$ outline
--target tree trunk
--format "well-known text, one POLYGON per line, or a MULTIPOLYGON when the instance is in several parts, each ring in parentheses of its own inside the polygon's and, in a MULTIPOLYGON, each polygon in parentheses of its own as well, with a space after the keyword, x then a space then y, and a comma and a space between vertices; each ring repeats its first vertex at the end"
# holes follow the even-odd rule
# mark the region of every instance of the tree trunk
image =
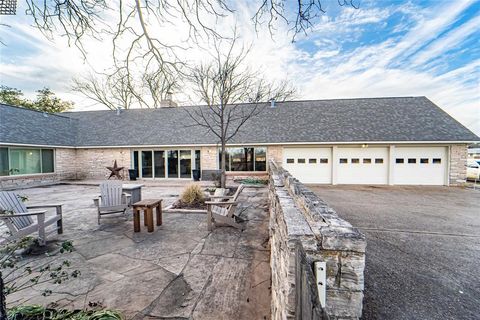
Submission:
POLYGON ((6 305, 6 301, 4 287, 3 276, 1 272, 0 273, 0 319, 6 319, 7 317, 6 305))
POLYGON ((221 188, 226 188, 226 161, 225 142, 222 138, 221 149, 221 171, 220 184, 221 188))

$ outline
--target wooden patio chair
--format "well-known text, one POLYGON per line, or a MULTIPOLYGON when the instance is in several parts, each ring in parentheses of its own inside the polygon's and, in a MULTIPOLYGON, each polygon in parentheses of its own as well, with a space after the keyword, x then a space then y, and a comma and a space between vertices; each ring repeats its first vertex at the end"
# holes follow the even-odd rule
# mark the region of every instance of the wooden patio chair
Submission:
POLYGON ((210 201, 206 201, 207 207, 207 226, 209 231, 212 231, 214 226, 216 222, 223 223, 241 230, 242 231, 244 230, 244 226, 239 223, 240 218, 235 215, 236 209, 238 204, 237 200, 240 194, 244 187, 241 183, 233 196, 212 196, 210 201), (220 199, 221 201, 217 201, 220 199))
POLYGON ((0 244, 16 239, 21 238, 33 233, 38 232, 39 240, 39 245, 44 246, 46 243, 46 237, 47 235, 56 231, 59 235, 63 233, 62 218, 62 205, 58 204, 40 205, 26 206, 19 196, 13 192, 2 191, 0 194, 0 221, 3 221, 7 226, 11 235, 4 239, 0 240, 0 244), (30 211, 27 209, 43 209, 46 208, 56 208, 56 215, 47 219, 46 214, 48 210, 36 210, 30 211), (56 228, 46 231, 47 227, 56 223, 56 228), (32 217, 36 216, 36 222, 32 217))
POLYGON ((120 213, 125 216, 126 220, 128 218, 125 214, 129 206, 130 199, 130 195, 123 192, 122 187, 122 181, 105 181, 100 184, 100 194, 99 198, 94 199, 94 203, 97 208, 98 216, 98 224, 100 224, 100 220, 102 216, 120 213))

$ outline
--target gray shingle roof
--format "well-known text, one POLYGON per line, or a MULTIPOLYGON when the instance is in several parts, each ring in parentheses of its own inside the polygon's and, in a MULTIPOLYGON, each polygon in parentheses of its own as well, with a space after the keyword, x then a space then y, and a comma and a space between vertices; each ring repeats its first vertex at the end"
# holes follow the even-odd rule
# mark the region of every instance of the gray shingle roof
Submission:
POLYGON ((77 124, 78 120, 69 117, 52 114, 47 114, 18 107, 0 104, 0 142, 5 143, 27 144, 32 145, 67 146, 74 146, 77 133, 77 124))
MULTIPOLYGON (((270 108, 269 102, 262 105, 262 112, 247 123, 231 143, 252 143, 337 142, 428 141, 458 141, 467 142, 480 140, 477 136, 455 120, 425 97, 403 97, 401 98, 375 98, 277 102, 275 108, 270 108)), ((40 137, 45 137, 53 146, 68 142, 80 147, 95 146, 173 145, 216 144, 218 139, 201 127, 194 126, 184 108, 206 108, 204 107, 180 107, 174 108, 122 110, 120 115, 110 110, 63 113, 62 121, 53 116, 55 129, 47 128, 44 122, 40 127, 33 118, 29 122, 29 127, 34 128, 35 134, 26 128, 21 129, 14 135, 10 134, 7 143, 16 139, 38 141, 40 137)), ((250 104, 244 104, 239 108, 252 108, 250 104)), ((19 118, 8 112, 7 117, 19 118)), ((10 127, 14 132, 18 126, 10 127)), ((0 141, 4 143, 4 138, 0 136, 0 141)))

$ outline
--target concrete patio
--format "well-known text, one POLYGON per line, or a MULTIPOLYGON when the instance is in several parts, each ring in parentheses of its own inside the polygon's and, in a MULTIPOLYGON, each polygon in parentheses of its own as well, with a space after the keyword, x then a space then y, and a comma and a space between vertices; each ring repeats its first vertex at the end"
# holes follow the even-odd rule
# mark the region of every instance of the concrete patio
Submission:
MULTIPOLYGON (((54 257, 38 256, 28 256, 34 265, 55 259, 68 259, 73 263, 71 268, 81 270, 81 276, 58 285, 47 285, 54 293, 46 298, 40 294, 46 285, 38 285, 37 289, 8 296, 9 305, 19 298, 28 303, 45 304, 56 301, 60 307, 85 308, 90 302, 99 303, 105 307, 122 311, 127 319, 270 319, 270 269, 269 265, 270 251, 268 241, 268 209, 266 188, 245 188, 240 197, 242 217, 246 219, 246 230, 242 232, 229 227, 220 227, 211 232, 207 231, 206 214, 164 213, 163 224, 150 234, 143 228, 141 233, 134 233, 131 218, 104 219, 101 225, 97 225, 96 212, 92 199, 98 195, 98 187, 85 185, 57 185, 19 190, 20 194, 29 197, 28 204, 64 203, 64 235, 51 238, 57 240, 73 240, 75 252, 54 257)), ((143 191, 143 198, 164 198, 163 208, 176 200, 184 186, 146 186, 143 191)))

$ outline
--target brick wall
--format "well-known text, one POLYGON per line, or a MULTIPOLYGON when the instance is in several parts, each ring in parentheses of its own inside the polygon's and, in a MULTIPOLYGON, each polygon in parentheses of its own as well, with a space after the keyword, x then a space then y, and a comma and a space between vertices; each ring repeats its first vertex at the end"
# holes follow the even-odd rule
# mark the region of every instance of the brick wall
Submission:
POLYGON ((128 177, 128 169, 130 168, 131 160, 131 153, 130 149, 124 148, 111 148, 107 149, 77 149, 76 157, 77 169, 77 179, 101 179, 106 177, 109 173, 107 166, 112 166, 116 159, 118 167, 125 167, 125 170, 121 173, 126 177, 128 177))
POLYGON ((267 149, 267 161, 272 160, 279 164, 281 164, 283 161, 283 147, 281 146, 268 146, 267 149))
POLYGON ((462 144, 458 145, 450 145, 450 161, 449 180, 449 184, 454 186, 457 185, 463 185, 466 179, 467 166, 466 168, 467 162, 467 158, 468 152, 466 144, 462 144))
POLYGON ((305 251, 311 268, 314 261, 325 261, 327 266, 327 282, 325 311, 330 319, 357 319, 361 317, 364 285, 364 276, 366 241, 364 235, 346 221, 339 218, 335 211, 329 207, 316 195, 274 162, 270 162, 269 171, 270 178, 269 189, 270 217, 271 266, 272 274, 272 319, 295 319, 296 293, 295 282, 296 274, 295 261, 296 247, 299 241, 305 251))

